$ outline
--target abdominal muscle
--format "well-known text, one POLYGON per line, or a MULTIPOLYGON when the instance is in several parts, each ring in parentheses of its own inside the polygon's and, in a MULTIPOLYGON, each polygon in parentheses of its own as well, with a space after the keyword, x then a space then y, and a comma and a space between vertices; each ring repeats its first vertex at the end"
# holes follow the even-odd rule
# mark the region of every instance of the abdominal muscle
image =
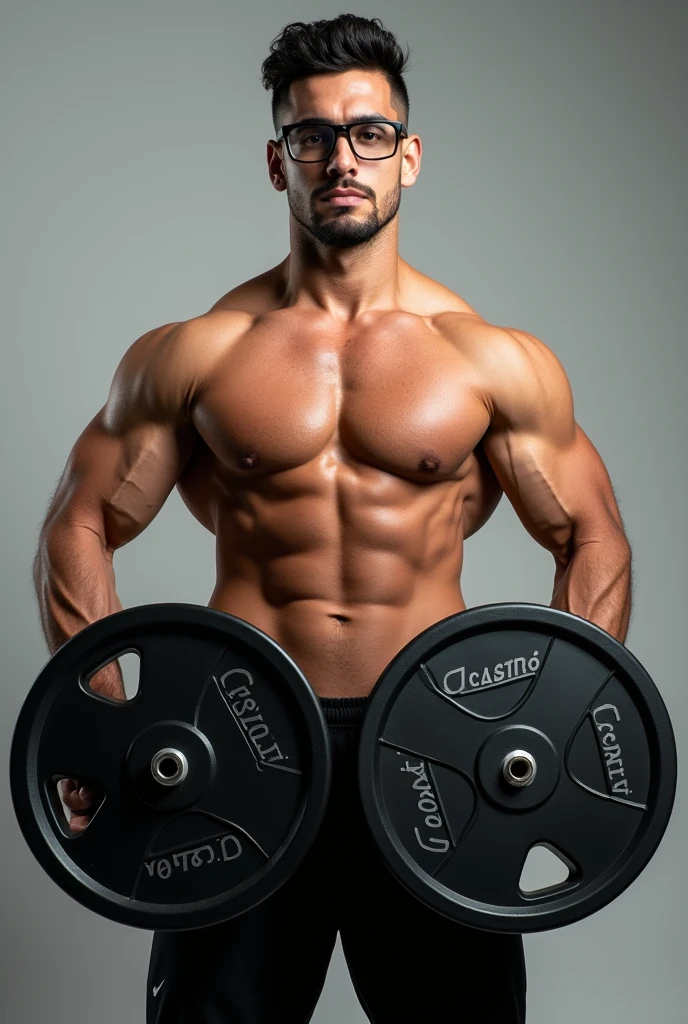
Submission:
POLYGON ((237 582, 215 587, 209 606, 244 619, 272 637, 294 660, 316 693, 322 697, 366 697, 389 662, 409 641, 438 620, 466 609, 458 585, 453 592, 438 593, 437 588, 418 588, 411 603, 404 606, 362 604, 333 608, 332 601, 312 599, 295 600, 276 608, 267 603, 255 587, 237 582))
POLYGON ((274 639, 298 666, 318 696, 326 697, 366 697, 392 658, 424 629, 466 608, 460 586, 464 539, 480 528, 497 503, 499 491, 472 454, 458 478, 423 486, 371 469, 355 469, 359 486, 333 488, 323 485, 317 467, 301 468, 293 480, 286 473, 279 487, 272 477, 239 483, 228 479, 216 458, 204 448, 177 487, 190 512, 216 536, 217 583, 207 605, 247 621, 274 639))
MULTIPOLYGON (((463 545, 455 544, 450 552, 433 550, 432 565, 411 565, 407 548, 426 547, 410 514, 406 526, 398 523, 399 549, 376 550, 341 536, 310 550, 270 557, 259 527, 243 538, 231 525, 231 513, 217 532, 218 580, 208 606, 247 620, 275 640, 297 664, 316 693, 323 697, 366 697, 389 662, 414 637, 439 620, 466 609, 459 585, 463 545)), ((283 508, 286 536, 298 515, 283 508)), ((277 524, 272 517, 270 531, 273 543, 277 524)))

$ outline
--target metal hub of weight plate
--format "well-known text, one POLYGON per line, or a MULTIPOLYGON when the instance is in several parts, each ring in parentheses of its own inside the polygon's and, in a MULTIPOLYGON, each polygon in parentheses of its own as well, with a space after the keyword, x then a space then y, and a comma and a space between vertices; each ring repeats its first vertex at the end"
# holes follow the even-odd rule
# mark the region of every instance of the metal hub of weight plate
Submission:
POLYGON ((369 699, 360 739, 359 780, 365 815, 385 861, 402 884, 435 911, 466 925, 499 932, 526 932, 550 929, 577 921, 606 905, 632 882, 652 857, 668 825, 676 786, 676 752, 670 719, 657 688, 635 657, 607 633, 577 616, 537 605, 503 604, 472 609, 438 622, 410 642, 385 669, 369 699), (549 847, 570 870, 567 880, 528 893, 520 888, 522 872, 528 853, 537 846, 549 847))
POLYGON ((215 610, 184 604, 159 604, 123 610, 94 623, 69 640, 44 667, 24 702, 14 734, 11 758, 11 788, 16 815, 30 848, 52 879, 83 905, 116 921, 153 930, 189 929, 214 924, 246 911, 270 895, 293 873, 315 838, 325 811, 331 775, 328 733, 319 701, 295 663, 270 637, 243 620, 215 610), (104 791, 104 799, 83 833, 71 833, 56 790, 58 778, 88 779, 104 791), (140 654, 139 692, 126 703, 93 692, 87 681, 106 664, 129 650, 140 654))

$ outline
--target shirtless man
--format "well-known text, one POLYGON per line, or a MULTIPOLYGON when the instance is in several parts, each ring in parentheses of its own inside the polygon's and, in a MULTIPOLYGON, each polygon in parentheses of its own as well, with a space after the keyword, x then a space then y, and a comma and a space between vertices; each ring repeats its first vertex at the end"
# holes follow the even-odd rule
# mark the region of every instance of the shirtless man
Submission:
MULTIPOLYGON (((217 580, 209 605, 247 620, 274 638, 296 661, 321 699, 333 740, 334 779, 325 825, 301 868, 272 898, 223 926, 154 938, 148 990, 148 1023, 302 1024, 312 1018, 338 930, 360 1003, 375 1024, 525 1021, 525 972, 521 937, 478 932, 440 918, 402 890, 374 853, 361 818, 355 779, 356 738, 365 700, 384 667, 405 644, 431 624, 465 608, 460 585, 463 541, 487 521, 504 491, 532 537, 552 553, 555 565, 552 605, 589 619, 624 642, 630 614, 630 552, 607 472, 593 445, 575 422, 569 384, 560 363, 542 341, 523 331, 490 324, 463 299, 410 266, 397 252, 400 191, 414 184, 421 168, 421 139, 407 131, 408 100, 401 76, 403 57, 393 36, 369 20, 342 14, 332 21, 290 26, 264 66, 264 80, 274 84, 275 129, 311 120, 307 128, 278 130, 266 149, 274 189, 288 192, 291 251, 279 265, 227 293, 207 314, 148 332, 128 349, 117 370, 107 401, 74 445, 42 531, 34 572, 43 626, 51 652, 91 622, 120 609, 113 570, 113 553, 146 529, 175 485, 195 518, 216 536, 217 580), (357 40, 357 54, 344 64, 336 39, 357 40), (343 204, 329 197, 338 189, 356 189, 361 198, 343 204), (370 118, 382 123, 333 132, 330 128, 370 118)), ((75 831, 86 826, 92 795, 72 782, 64 788, 75 831)), ((114 697, 124 692, 116 661, 100 673, 97 686, 114 697)))

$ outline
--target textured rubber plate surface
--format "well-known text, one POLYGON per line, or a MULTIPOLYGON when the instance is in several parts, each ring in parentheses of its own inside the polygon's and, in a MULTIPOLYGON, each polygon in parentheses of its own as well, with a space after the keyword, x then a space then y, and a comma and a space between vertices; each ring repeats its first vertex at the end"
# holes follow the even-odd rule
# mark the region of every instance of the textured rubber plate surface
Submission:
POLYGON ((242 619, 195 605, 165 604, 126 609, 89 626, 66 643, 45 666, 28 695, 16 725, 11 754, 11 788, 16 815, 29 846, 49 875, 76 900, 105 917, 152 930, 190 929, 219 922, 251 908, 275 891, 295 870, 315 838, 325 811, 330 781, 329 738, 318 699, 294 662, 272 639, 242 619), (71 834, 56 797, 56 778, 90 779, 103 789, 105 798, 83 834, 71 834), (94 672, 126 650, 140 655, 140 686, 133 700, 120 703, 92 691, 87 682, 94 672), (158 785, 150 769, 156 753, 175 750, 188 769, 177 785, 158 785))
POLYGON ((365 815, 385 861, 402 884, 440 914, 474 927, 507 932, 546 930, 574 922, 605 906, 628 886, 651 859, 669 822, 676 785, 676 751, 670 719, 657 688, 635 657, 608 634, 579 617, 541 606, 504 604, 476 608, 442 620, 411 641, 386 668, 371 694, 362 730, 359 758, 359 779, 365 815), (520 889, 521 872, 531 848, 548 845, 570 869, 567 881, 528 893, 520 889), (505 780, 505 765, 514 754, 519 771, 532 763, 536 769, 528 785, 513 785, 505 780))

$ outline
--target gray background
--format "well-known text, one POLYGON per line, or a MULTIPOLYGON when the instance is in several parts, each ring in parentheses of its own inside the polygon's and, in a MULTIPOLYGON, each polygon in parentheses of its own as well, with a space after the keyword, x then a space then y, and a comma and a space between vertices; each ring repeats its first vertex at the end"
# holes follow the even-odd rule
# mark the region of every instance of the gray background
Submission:
MULTIPOLYGON (((410 263, 454 289, 492 321, 532 331, 554 349, 571 377, 578 418, 609 467, 634 553, 636 606, 627 643, 657 681, 674 721, 681 755, 687 703, 684 669, 686 464, 685 236, 685 4, 625 0, 418 2, 384 1, 342 7, 382 20, 412 50, 410 126, 426 146, 419 181, 402 198, 400 252, 410 263)), ((282 260, 288 249, 286 197, 271 190, 265 164, 265 140, 274 133, 258 72, 271 40, 287 21, 335 16, 343 8, 327 0, 300 3, 154 0, 3 1, 0 51, 2 442, 2 758, 23 697, 47 657, 32 592, 30 567, 45 507, 75 438, 106 399, 112 374, 125 348, 153 325, 198 315, 227 289, 282 260)), ((529 1023, 684 1021, 686 1000, 685 791, 679 788, 673 820, 652 864, 620 899, 593 917, 566 929, 526 938, 529 1023)), ((38 868, 17 830, 4 780, 0 787, 2 894, 0 1015, 7 1024, 110 1024, 142 1021, 149 934, 102 921, 67 898, 38 868)), ((116 557, 117 587, 125 606, 158 601, 207 602, 214 583, 213 539, 190 516, 175 491, 150 529, 116 557)), ((529 538, 505 500, 484 530, 467 544, 464 584, 468 604, 510 600, 550 602, 552 559, 529 538)), ((364 1021, 338 949, 314 1020, 320 1024, 364 1021)), ((432 984, 431 958, 422 954, 417 965, 432 984)))

